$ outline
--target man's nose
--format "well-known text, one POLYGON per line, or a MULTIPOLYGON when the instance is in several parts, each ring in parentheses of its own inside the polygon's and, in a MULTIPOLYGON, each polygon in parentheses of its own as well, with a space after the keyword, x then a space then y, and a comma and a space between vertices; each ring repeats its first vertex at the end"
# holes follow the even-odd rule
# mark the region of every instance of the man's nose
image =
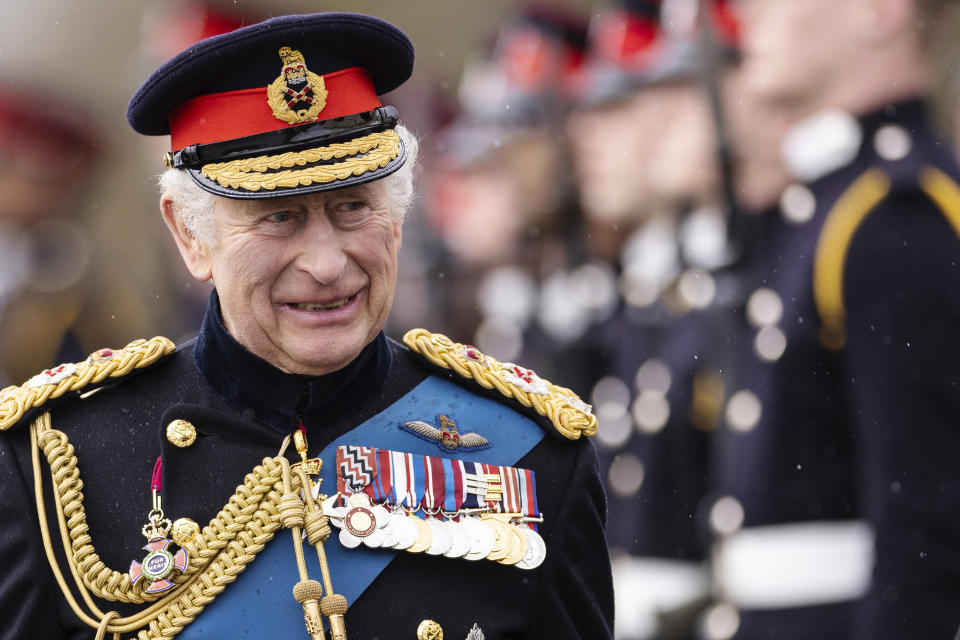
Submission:
POLYGON ((313 214, 309 216, 301 235, 301 241, 296 264, 299 269, 310 274, 317 281, 324 284, 330 284, 335 282, 343 275, 347 262, 347 257, 343 247, 343 240, 337 230, 325 214, 313 214))

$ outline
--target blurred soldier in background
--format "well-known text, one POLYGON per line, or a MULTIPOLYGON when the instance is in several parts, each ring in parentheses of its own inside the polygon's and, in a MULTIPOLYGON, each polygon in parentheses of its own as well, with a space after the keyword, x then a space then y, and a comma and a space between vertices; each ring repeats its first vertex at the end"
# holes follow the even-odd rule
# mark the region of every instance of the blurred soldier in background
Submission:
POLYGON ((709 489, 710 432, 720 420, 730 312, 744 296, 735 263, 745 239, 727 236, 741 208, 734 196, 740 192, 751 209, 769 206, 783 181, 778 161, 767 152, 772 131, 753 102, 744 97, 736 64, 736 23, 726 2, 626 2, 602 13, 591 27, 591 65, 583 106, 568 122, 584 211, 595 227, 614 230, 620 262, 621 307, 606 329, 608 375, 597 383, 591 397, 598 413, 611 503, 608 536, 619 556, 614 558, 618 603, 618 638, 688 637, 699 605, 709 591, 699 507, 709 489))
POLYGON ((10 83, 0 94, 0 226, 0 387, 33 374, 29 373, 50 366, 58 359, 76 358, 105 336, 88 315, 84 316, 94 291, 90 277, 91 245, 86 232, 74 222, 79 194, 91 179, 97 155, 95 136, 86 117, 62 100, 51 101, 40 93, 10 83))
POLYGON ((781 197, 782 216, 773 217, 748 274, 753 286, 735 337, 734 368, 726 373, 725 427, 717 432, 718 496, 708 514, 717 537, 714 548, 715 589, 722 602, 704 618, 708 638, 947 638, 956 628, 955 604, 960 590, 960 474, 957 383, 960 379, 960 237, 960 189, 949 143, 932 129, 925 114, 932 67, 925 45, 951 24, 949 2, 932 0, 849 0, 845 2, 743 0, 745 72, 753 90, 795 124, 784 141, 784 157, 795 181, 781 197))
POLYGON ((677 234, 678 216, 674 203, 658 197, 654 166, 670 140, 665 130, 670 128, 682 84, 652 82, 672 55, 670 38, 662 31, 660 2, 623 2, 608 7, 591 22, 589 72, 580 108, 572 115, 566 128, 572 145, 581 202, 592 233, 609 241, 602 254, 620 269, 618 310, 603 332, 610 345, 607 374, 596 383, 591 395, 600 423, 599 442, 610 504, 608 538, 612 552, 617 603, 616 636, 627 639, 660 637, 659 612, 678 607, 706 591, 706 579, 700 567, 702 557, 691 518, 704 485, 707 464, 706 435, 688 424, 677 391, 686 384, 661 355, 660 346, 677 324, 680 314, 668 302, 666 293, 682 269, 677 234))
POLYGON ((591 327, 611 311, 616 299, 612 271, 593 265, 581 265, 583 250, 579 210, 573 194, 566 146, 560 128, 581 76, 587 22, 577 14, 544 5, 531 5, 503 25, 490 59, 469 61, 459 91, 463 114, 444 135, 444 152, 432 173, 428 205, 451 256, 458 284, 449 288, 448 307, 463 324, 461 330, 481 348, 508 360, 519 358, 532 363, 546 374, 564 370, 571 388, 585 392, 600 373, 591 327))

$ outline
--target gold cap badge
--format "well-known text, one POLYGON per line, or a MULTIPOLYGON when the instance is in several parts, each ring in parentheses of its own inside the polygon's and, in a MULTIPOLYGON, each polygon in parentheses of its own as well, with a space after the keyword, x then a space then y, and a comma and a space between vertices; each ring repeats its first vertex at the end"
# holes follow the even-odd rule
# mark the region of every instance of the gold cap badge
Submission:
POLYGON ((283 62, 281 73, 267 88, 268 102, 276 118, 292 125, 316 120, 326 103, 327 94, 323 77, 313 73, 308 70, 303 56, 300 51, 283 46, 278 52, 283 62))

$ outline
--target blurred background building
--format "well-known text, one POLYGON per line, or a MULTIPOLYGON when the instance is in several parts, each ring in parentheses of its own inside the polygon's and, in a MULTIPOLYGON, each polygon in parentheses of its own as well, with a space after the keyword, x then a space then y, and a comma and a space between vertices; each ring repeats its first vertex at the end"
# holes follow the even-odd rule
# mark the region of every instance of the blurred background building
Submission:
MULTIPOLYGON (((125 103, 150 70, 194 41, 275 15, 329 10, 367 12, 395 23, 410 36, 418 52, 413 80, 385 99, 422 139, 417 199, 406 223, 397 295, 387 332, 396 338, 415 325, 442 332, 504 360, 521 362, 590 401, 601 422, 597 442, 610 501, 609 532, 617 592, 617 637, 626 640, 657 638, 793 638, 830 621, 826 638, 930 637, 922 618, 951 621, 913 608, 877 636, 878 614, 869 608, 873 555, 860 544, 895 524, 879 520, 845 548, 819 530, 794 527, 816 518, 867 517, 857 501, 872 487, 841 486, 825 475, 784 482, 784 469, 801 470, 781 449, 806 454, 787 414, 802 413, 819 426, 852 391, 821 346, 796 340, 797 326, 817 320, 774 284, 808 264, 811 252, 796 243, 829 209, 817 179, 852 165, 858 147, 891 162, 909 159, 920 124, 900 124, 866 140, 864 114, 888 104, 812 104, 820 75, 815 54, 776 36, 801 14, 774 0, 484 0, 408 0, 392 3, 363 0, 84 0, 6 0, 0 15, 0 388, 97 349, 160 333, 182 342, 197 328, 210 291, 184 270, 158 214, 156 181, 169 140, 139 137, 126 125, 125 103), (796 74, 814 70, 789 101, 770 89, 788 73, 765 76, 761 56, 775 54, 796 74), (802 564, 820 568, 799 598, 786 587, 802 564), (784 400, 794 385, 824 392, 798 409, 784 400), (836 512, 805 511, 797 505, 830 505, 824 487, 838 492, 836 512), (835 597, 822 595, 849 569, 856 578, 835 597), (831 105, 838 106, 812 128, 795 125, 831 105), (791 527, 760 535, 768 525, 791 527)), ((870 46, 906 37, 903 24, 910 24, 931 62, 915 69, 935 125, 935 146, 953 156, 958 135, 958 32, 944 0, 842 0, 862 8, 863 32, 840 20, 827 0, 811 0, 806 33, 815 52, 857 36, 870 46)), ((960 515, 938 515, 935 505, 909 510, 919 529, 909 549, 928 540, 925 520, 935 520, 941 546, 960 552, 960 515)), ((924 589, 930 578, 910 566, 872 597, 897 611, 901 591, 924 589)), ((936 404, 949 414, 959 401, 945 358, 922 366, 934 380, 953 385, 953 396, 936 404)), ((863 459, 819 450, 809 470, 828 459, 846 481, 863 459)), ((944 555, 942 581, 958 591, 960 558, 944 555)), ((937 336, 949 351, 959 341, 941 325, 937 336)), ((950 504, 960 499, 960 484, 945 478, 950 504)), ((960 190, 948 190, 957 207, 955 226, 960 230, 960 190)), ((926 446, 935 451, 942 434, 933 430, 926 446)))

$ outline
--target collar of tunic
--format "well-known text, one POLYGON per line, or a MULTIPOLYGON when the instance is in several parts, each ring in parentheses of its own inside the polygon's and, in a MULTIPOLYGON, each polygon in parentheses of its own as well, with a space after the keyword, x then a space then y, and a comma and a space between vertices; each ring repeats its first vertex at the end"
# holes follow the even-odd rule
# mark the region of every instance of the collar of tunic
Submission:
POLYGON ((200 373, 226 402, 239 411, 283 433, 290 433, 301 419, 308 429, 323 426, 324 413, 343 410, 362 403, 380 389, 386 379, 391 363, 390 349, 383 331, 349 364, 340 370, 321 376, 309 376, 286 373, 247 350, 228 333, 222 322, 217 292, 213 290, 194 351, 195 362, 200 373))

